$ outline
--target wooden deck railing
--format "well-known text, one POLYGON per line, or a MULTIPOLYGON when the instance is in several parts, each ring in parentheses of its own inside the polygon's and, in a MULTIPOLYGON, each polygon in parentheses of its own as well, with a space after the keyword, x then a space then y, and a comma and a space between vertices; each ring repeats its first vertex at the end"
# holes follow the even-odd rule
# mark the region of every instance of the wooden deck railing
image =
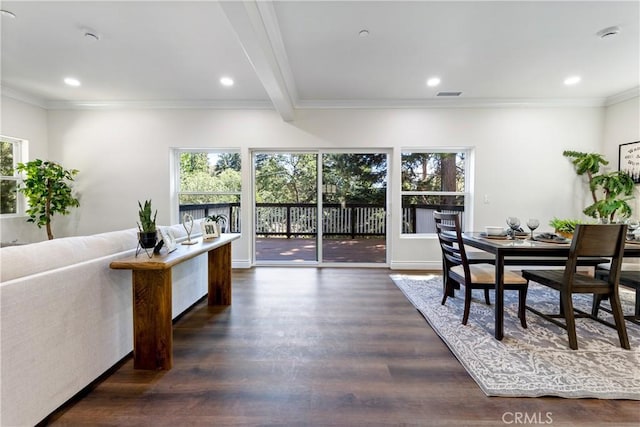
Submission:
MULTIPOLYGON (((283 236, 289 238, 294 237, 315 236, 317 232, 317 204, 279 203, 257 203, 255 214, 255 231, 257 236, 283 236)), ((386 236, 386 207, 382 205, 358 204, 323 204, 322 213, 323 236, 343 236, 353 238, 357 236, 386 236)), ((448 212, 462 212, 464 208, 460 206, 412 205, 403 209, 403 233, 435 233, 435 225, 433 221, 433 212, 437 210, 448 212)), ((236 233, 240 231, 240 203, 221 203, 219 204, 190 204, 180 205, 180 218, 187 212, 197 219, 216 214, 223 214, 228 218, 224 231, 236 233)))

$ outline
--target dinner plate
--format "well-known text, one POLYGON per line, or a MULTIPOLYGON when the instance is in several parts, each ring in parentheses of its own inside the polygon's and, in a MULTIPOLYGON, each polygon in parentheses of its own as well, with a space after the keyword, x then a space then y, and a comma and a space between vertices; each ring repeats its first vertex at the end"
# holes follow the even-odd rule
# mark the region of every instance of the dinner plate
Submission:
POLYGON ((500 240, 507 240, 508 238, 509 237, 505 234, 499 235, 487 235, 486 233, 482 232, 480 234, 481 237, 489 239, 500 240))
POLYGON ((572 240, 559 236, 555 236, 557 237, 552 238, 534 237, 534 240, 539 242, 548 243, 563 244, 572 242, 570 241, 572 240))

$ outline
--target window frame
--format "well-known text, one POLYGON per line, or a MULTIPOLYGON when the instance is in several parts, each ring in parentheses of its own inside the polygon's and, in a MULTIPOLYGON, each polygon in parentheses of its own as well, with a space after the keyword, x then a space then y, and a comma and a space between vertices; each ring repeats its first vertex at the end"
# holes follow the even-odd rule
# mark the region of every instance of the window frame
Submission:
MULTIPOLYGON (((470 224, 471 200, 471 195, 470 188, 472 188, 471 177, 471 171, 472 165, 471 160, 474 150, 470 147, 402 147, 400 150, 399 162, 400 178, 399 184, 400 202, 400 218, 404 218, 404 215, 402 202, 405 196, 462 196, 464 201, 462 216, 462 224, 470 224), (403 166, 403 156, 406 154, 439 154, 442 153, 464 153, 464 191, 436 191, 404 190, 402 178, 403 166)), ((427 233, 423 232, 409 233, 403 231, 403 222, 401 219, 399 232, 401 238, 430 237, 436 236, 436 232, 427 233)))
MULTIPOLYGON (((171 217, 172 223, 181 223, 182 219, 179 214, 180 210, 180 199, 182 195, 226 196, 224 195, 237 196, 240 201, 242 198, 242 188, 238 191, 181 191, 180 182, 181 184, 180 157, 182 153, 196 153, 219 154, 238 154, 242 161, 241 150, 237 148, 172 148, 171 162, 172 162, 170 169, 172 173, 170 189, 171 193, 171 203, 173 207, 171 217)), ((242 163, 240 164, 240 172, 242 175, 242 163)))
MULTIPOLYGON (((11 143, 13 147, 13 168, 14 174, 10 176, 8 175, 0 175, 0 181, 16 181, 16 189, 20 188, 24 180, 24 176, 16 171, 17 164, 26 162, 28 158, 28 141, 24 139, 4 135, 0 135, 0 141, 11 143)), ((27 205, 26 200, 22 192, 16 190, 16 213, 0 213, 0 218, 7 218, 22 217, 26 215, 26 209, 27 205)))

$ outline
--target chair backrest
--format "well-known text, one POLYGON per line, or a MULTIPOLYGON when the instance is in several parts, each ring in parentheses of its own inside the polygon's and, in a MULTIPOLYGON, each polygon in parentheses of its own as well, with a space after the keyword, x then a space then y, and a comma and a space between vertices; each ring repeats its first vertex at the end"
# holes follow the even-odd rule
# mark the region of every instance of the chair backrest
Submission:
POLYGON ((445 213, 437 211, 433 213, 435 222, 436 230, 443 256, 443 260, 445 269, 445 274, 452 267, 458 265, 462 265, 465 273, 465 277, 470 277, 468 263, 464 245, 462 239, 459 213, 445 213))
POLYGON ((615 284, 618 280, 622 262, 624 250, 627 225, 623 224, 613 224, 609 225, 597 224, 580 224, 576 226, 571 245, 569 256, 565 268, 565 272, 564 281, 567 286, 571 286, 572 280, 576 270, 577 262, 579 257, 603 257, 611 259, 610 273, 607 281, 611 284, 615 284))

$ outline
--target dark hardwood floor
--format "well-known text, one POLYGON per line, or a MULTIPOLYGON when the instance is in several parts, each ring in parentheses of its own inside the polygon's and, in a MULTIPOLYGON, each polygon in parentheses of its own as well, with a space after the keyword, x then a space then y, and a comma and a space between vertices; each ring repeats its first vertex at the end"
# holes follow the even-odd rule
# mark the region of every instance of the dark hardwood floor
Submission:
POLYGON ((390 269, 353 269, 277 268, 261 267, 249 270, 234 270, 233 304, 230 308, 208 307, 203 300, 177 321, 174 327, 174 368, 163 372, 133 370, 132 359, 127 359, 110 375, 97 383, 89 393, 52 414, 46 422, 52 425, 87 426, 192 426, 314 425, 349 426, 416 425, 493 426, 515 424, 537 424, 599 426, 639 425, 640 403, 632 401, 546 398, 487 398, 462 366, 389 278, 390 269))

